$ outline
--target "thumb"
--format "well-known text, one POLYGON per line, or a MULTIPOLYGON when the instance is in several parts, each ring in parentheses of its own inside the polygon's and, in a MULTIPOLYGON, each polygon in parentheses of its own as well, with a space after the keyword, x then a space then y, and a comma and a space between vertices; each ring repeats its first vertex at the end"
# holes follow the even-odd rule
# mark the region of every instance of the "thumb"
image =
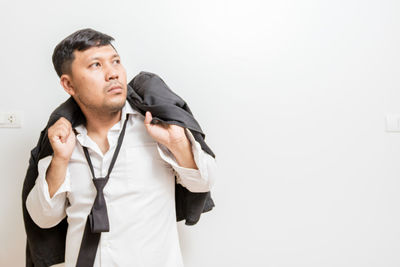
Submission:
POLYGON ((146 127, 149 127, 150 125, 150 123, 152 119, 152 115, 150 111, 146 111, 145 116, 145 118, 144 123, 146 127))

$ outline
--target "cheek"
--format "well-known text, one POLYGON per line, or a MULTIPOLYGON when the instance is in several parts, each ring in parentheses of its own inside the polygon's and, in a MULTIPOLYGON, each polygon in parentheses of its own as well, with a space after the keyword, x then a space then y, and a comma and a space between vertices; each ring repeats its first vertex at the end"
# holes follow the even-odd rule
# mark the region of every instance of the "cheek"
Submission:
POLYGON ((120 80, 124 82, 126 81, 126 72, 125 68, 121 65, 119 71, 120 80))
POLYGON ((102 91, 102 90, 104 86, 104 80, 102 75, 90 73, 91 74, 83 75, 81 78, 81 88, 85 88, 85 91, 92 91, 93 93, 97 91, 102 91))

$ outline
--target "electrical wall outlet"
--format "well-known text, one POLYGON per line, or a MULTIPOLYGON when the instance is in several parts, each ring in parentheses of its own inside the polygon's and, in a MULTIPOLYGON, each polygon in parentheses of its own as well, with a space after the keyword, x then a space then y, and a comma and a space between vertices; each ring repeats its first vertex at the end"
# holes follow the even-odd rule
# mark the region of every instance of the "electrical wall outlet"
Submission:
POLYGON ((400 132, 400 114, 387 114, 386 117, 386 131, 389 132, 400 132))
POLYGON ((10 111, 8 112, 0 112, 0 128, 20 128, 22 125, 22 112, 20 111, 10 111))

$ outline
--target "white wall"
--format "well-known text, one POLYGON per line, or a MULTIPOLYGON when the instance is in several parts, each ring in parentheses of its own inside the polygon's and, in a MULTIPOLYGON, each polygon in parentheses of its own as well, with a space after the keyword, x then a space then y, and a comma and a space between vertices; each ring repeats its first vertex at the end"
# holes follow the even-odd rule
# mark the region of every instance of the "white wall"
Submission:
POLYGON ((400 133, 385 133, 385 113, 400 113, 400 65, 400 2, 395 0, 357 0, 215 1, 48 1, 0 1, 1 67, 0 111, 24 110, 24 125, 18 129, 0 129, 0 165, 2 186, 0 190, 0 266, 24 266, 25 242, 21 203, 21 192, 30 152, 35 145, 51 111, 68 97, 61 87, 51 62, 51 55, 56 44, 75 30, 90 27, 113 36, 130 78, 142 70, 158 73, 171 88, 186 100, 206 133, 206 140, 217 156, 220 174, 212 194, 216 207, 211 213, 203 214, 198 225, 189 227, 179 223, 183 256, 187 267, 252 266, 282 267, 287 266, 315 267, 324 266, 400 266, 398 252, 400 248, 400 133))

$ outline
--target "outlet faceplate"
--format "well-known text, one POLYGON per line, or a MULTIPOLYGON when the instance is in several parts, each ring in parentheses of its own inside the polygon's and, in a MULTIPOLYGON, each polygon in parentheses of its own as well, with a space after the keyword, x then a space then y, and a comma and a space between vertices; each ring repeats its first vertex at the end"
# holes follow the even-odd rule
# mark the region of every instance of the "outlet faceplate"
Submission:
POLYGON ((0 128, 20 128, 22 125, 22 112, 20 111, 10 111, 8 112, 0 112, 0 128))
POLYGON ((400 114, 386 114, 386 131, 389 132, 400 132, 400 114))

